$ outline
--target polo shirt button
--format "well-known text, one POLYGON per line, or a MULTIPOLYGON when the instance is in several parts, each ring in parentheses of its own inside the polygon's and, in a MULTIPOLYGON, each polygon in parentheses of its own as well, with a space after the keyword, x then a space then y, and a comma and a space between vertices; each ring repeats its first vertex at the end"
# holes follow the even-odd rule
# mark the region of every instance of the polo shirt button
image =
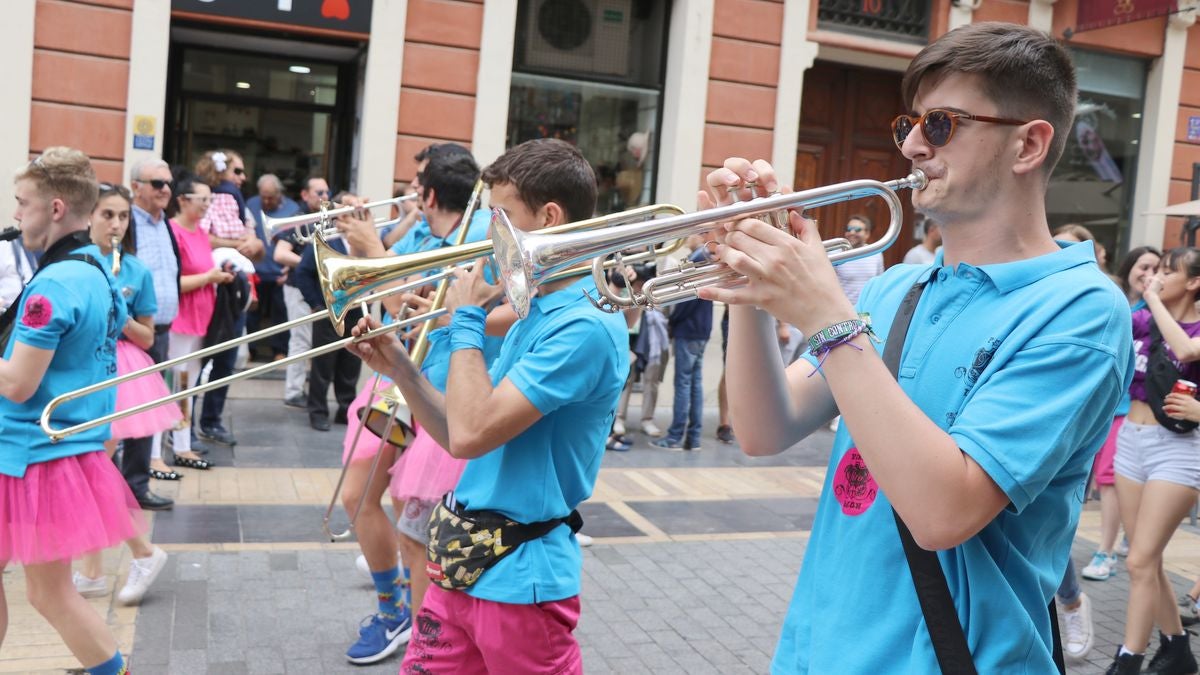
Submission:
POLYGON ((931 323, 937 324, 940 320, 940 316, 939 314, 935 314, 931 316, 931 323))
POLYGON ((939 270, 938 277, 939 281, 945 281, 947 277, 947 273, 944 269, 940 271, 939 270))

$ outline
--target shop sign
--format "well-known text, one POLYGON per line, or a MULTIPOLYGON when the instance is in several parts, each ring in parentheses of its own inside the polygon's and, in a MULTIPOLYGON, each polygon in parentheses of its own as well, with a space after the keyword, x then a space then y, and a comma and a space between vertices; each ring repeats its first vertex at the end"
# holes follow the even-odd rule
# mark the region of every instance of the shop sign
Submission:
POLYGON ((1187 141, 1200 141, 1200 116, 1189 116, 1187 128, 1187 141))
POLYGON ((1066 29, 1065 33, 1067 38, 1076 33, 1153 18, 1170 14, 1178 11, 1178 0, 1079 0, 1075 27, 1066 29))
POLYGON ((360 34, 365 37, 370 33, 372 0, 171 0, 172 12, 188 15, 203 15, 233 23, 270 24, 360 34))
POLYGON ((133 120, 133 149, 144 150, 153 150, 155 145, 156 116, 136 115, 133 120))

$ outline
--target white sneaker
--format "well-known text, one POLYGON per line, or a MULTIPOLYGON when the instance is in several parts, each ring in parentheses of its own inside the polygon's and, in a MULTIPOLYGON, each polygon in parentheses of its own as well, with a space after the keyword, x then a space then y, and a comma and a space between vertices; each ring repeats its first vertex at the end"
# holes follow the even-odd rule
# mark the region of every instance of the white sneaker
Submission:
POLYGON ((365 576, 368 580, 372 580, 371 571, 364 555, 360 555, 356 557, 355 565, 357 570, 365 576))
POLYGON ((139 603, 162 570, 165 566, 167 559, 167 554, 160 547, 154 547, 152 555, 146 558, 136 558, 132 560, 128 577, 124 586, 117 595, 119 602, 126 605, 134 605, 139 603))
POLYGON ((1090 600, 1086 594, 1081 592, 1080 597, 1080 605, 1074 611, 1062 610, 1062 615, 1064 631, 1063 638, 1063 648, 1065 656, 1072 661, 1077 662, 1082 661, 1093 647, 1094 639, 1090 600))
POLYGON ((644 420, 642 423, 642 430, 645 435, 652 437, 661 437, 663 434, 662 430, 651 420, 644 420))
POLYGON ((612 430, 615 435, 624 435, 626 432, 626 427, 623 419, 619 417, 615 417, 613 425, 612 430))
POLYGON ((1129 552, 1129 546, 1128 539, 1123 536, 1121 540, 1118 544, 1115 551, 1116 554, 1121 557, 1127 557, 1129 552))
POLYGON ((840 425, 840 421, 841 417, 837 416, 831 420, 828 427, 830 431, 836 433, 840 425))
POLYGON ((88 577, 77 571, 73 572, 73 582, 77 591, 82 597, 89 598, 102 597, 107 594, 107 579, 103 576, 95 579, 88 577))
POLYGON ((1117 564, 1117 556, 1114 554, 1108 554, 1101 551, 1097 551, 1088 565, 1081 570, 1081 576, 1086 579, 1093 580, 1105 580, 1115 575, 1117 564))
POLYGON ((595 542, 591 536, 581 533, 577 532, 575 535, 578 542, 581 547, 590 547, 595 542))

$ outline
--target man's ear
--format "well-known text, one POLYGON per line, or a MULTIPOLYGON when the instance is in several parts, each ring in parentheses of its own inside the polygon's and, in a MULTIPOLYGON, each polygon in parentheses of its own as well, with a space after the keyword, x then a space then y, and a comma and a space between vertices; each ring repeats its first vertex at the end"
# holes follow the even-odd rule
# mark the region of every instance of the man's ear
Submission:
POLYGON ((1046 161, 1055 132, 1053 126, 1045 120, 1034 120, 1021 127, 1018 133, 1016 142, 1019 143, 1013 167, 1014 173, 1021 174, 1031 173, 1040 170, 1046 161))
POLYGON ((435 189, 429 187, 425 187, 420 198, 423 203, 424 208, 433 211, 437 209, 438 205, 436 193, 435 189))
POLYGON ((541 225, 542 228, 555 226, 567 223, 567 215, 562 206, 552 201, 547 203, 540 209, 542 222, 541 225))
POLYGON ((53 220, 58 221, 62 220, 67 215, 68 208, 64 200, 60 198, 53 198, 50 203, 53 220))

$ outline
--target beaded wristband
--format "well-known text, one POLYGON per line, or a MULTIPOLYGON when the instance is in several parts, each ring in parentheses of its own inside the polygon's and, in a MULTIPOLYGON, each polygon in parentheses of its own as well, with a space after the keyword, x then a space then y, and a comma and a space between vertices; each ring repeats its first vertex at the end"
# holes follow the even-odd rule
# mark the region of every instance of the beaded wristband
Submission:
POLYGON ((483 350, 485 331, 486 311, 481 307, 469 305, 456 308, 449 328, 451 353, 463 349, 483 350))
POLYGON ((808 340, 810 352, 819 359, 815 369, 809 376, 819 371, 828 355, 834 348, 844 345, 848 345, 861 352, 861 348, 851 342, 854 338, 865 333, 872 340, 878 342, 878 338, 868 323, 860 319, 852 319, 831 325, 819 331, 808 340))

